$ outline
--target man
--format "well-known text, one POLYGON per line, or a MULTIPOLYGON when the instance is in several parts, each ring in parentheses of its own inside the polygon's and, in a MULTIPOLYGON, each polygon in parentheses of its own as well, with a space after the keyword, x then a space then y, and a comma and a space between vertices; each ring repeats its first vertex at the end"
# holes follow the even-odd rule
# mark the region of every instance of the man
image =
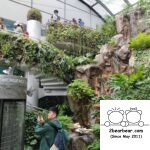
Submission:
POLYGON ((82 19, 80 18, 79 17, 78 22, 79 26, 83 27, 84 25, 84 23, 82 19))
POLYGON ((50 150, 50 149, 52 146, 54 142, 56 134, 57 134, 57 132, 56 128, 60 128, 62 127, 61 123, 57 120, 58 110, 56 107, 50 107, 48 114, 48 117, 49 121, 45 123, 44 124, 44 120, 43 117, 38 116, 37 121, 38 122, 35 128, 35 132, 36 134, 41 136, 41 139, 40 146, 39 150, 50 150))
POLYGON ((59 13, 58 10, 54 10, 54 15, 52 15, 51 20, 52 18, 52 22, 57 23, 60 21, 60 16, 57 14, 59 13))
POLYGON ((23 33, 24 32, 23 29, 23 25, 18 21, 17 20, 14 24, 14 32, 19 33, 23 33))

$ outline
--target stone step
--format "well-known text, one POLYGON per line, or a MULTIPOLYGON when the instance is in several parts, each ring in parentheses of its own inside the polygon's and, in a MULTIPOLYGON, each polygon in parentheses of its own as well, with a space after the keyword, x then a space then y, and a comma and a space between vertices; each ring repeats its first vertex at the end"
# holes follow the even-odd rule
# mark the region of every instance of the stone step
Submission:
POLYGON ((66 90, 67 88, 67 86, 58 86, 60 87, 56 86, 49 86, 51 87, 48 86, 43 88, 45 89, 43 90, 66 90))
POLYGON ((67 91, 65 90, 48 90, 50 91, 45 91, 44 94, 46 96, 66 96, 67 95, 67 91))
POLYGON ((44 83, 41 83, 42 86, 51 86, 55 85, 60 86, 60 85, 64 85, 66 84, 62 81, 60 82, 50 82, 46 83, 48 82, 44 83))
POLYGON ((48 82, 52 82, 56 81, 57 82, 62 81, 62 80, 55 77, 51 77, 53 78, 42 79, 40 80, 42 84, 43 83, 48 82))

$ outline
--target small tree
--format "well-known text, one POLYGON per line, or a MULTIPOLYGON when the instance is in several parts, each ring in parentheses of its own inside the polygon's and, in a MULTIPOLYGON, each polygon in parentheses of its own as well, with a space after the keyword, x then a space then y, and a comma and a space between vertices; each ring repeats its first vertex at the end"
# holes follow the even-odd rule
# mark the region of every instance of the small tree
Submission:
POLYGON ((27 20, 36 20, 40 22, 41 22, 42 18, 42 16, 40 10, 33 8, 29 10, 27 14, 27 20))

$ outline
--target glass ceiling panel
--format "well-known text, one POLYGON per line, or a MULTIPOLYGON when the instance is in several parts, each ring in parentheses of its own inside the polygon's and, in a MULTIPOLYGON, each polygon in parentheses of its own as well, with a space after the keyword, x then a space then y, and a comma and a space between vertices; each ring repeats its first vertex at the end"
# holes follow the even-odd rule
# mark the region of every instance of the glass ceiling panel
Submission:
POLYGON ((110 14, 100 5, 96 5, 93 7, 96 11, 97 12, 104 18, 106 17, 104 16, 110 16, 110 14))
POLYGON ((130 0, 128 1, 132 4, 135 4, 138 0, 130 0))
POLYGON ((96 3, 96 0, 84 0, 84 2, 85 2, 89 5, 91 6, 96 3))
POLYGON ((121 11, 125 8, 127 8, 128 4, 129 1, 129 4, 133 5, 134 4, 139 1, 137 0, 127 0, 125 3, 125 0, 80 0, 78 1, 84 2, 93 8, 98 14, 104 18, 105 18, 105 16, 114 14, 114 15, 121 11))
POLYGON ((115 14, 123 10, 127 5, 123 0, 101 0, 103 4, 104 4, 109 8, 107 9, 111 9, 109 10, 114 14, 115 14))

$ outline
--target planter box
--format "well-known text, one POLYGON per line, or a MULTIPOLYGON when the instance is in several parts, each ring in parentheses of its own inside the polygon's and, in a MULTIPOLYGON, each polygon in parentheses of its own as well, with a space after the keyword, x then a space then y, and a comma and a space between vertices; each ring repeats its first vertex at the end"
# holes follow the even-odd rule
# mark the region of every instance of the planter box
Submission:
POLYGON ((33 20, 29 20, 27 23, 27 32, 28 32, 30 37, 34 39, 40 39, 41 37, 41 23, 39 21, 33 20))

